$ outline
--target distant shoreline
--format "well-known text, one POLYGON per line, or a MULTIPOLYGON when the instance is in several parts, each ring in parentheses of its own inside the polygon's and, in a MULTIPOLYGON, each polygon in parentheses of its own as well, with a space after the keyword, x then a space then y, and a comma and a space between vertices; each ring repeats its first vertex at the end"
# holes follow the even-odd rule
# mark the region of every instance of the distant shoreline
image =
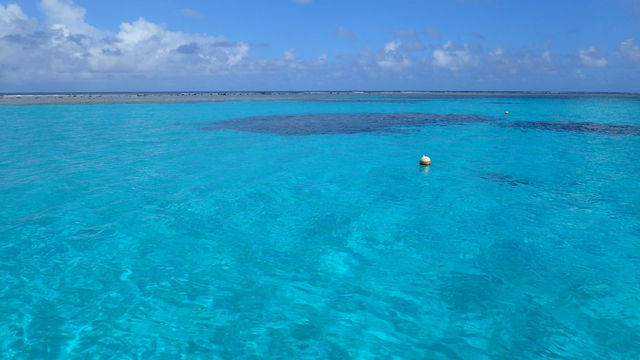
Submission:
POLYGON ((341 91, 196 91, 173 91, 169 92, 68 92, 46 93, 8 93, 0 94, 0 105, 82 105, 105 104, 150 104, 197 103, 239 101, 266 101, 270 100, 291 101, 365 101, 381 97, 386 98, 413 99, 417 101, 424 99, 460 97, 486 97, 490 98, 513 97, 636 97, 640 98, 640 93, 608 92, 558 92, 528 91, 522 92, 508 91, 341 91))
POLYGON ((0 92, 0 96, 26 96, 31 95, 36 96, 79 95, 98 95, 131 94, 133 95, 142 94, 215 94, 219 95, 226 94, 250 94, 259 95, 286 94, 540 94, 615 94, 640 95, 640 92, 604 91, 591 92, 587 91, 481 91, 449 90, 304 90, 300 91, 290 90, 257 90, 253 91, 239 90, 228 91, 226 90, 189 90, 181 91, 178 90, 174 91, 91 91, 25 92, 0 92))

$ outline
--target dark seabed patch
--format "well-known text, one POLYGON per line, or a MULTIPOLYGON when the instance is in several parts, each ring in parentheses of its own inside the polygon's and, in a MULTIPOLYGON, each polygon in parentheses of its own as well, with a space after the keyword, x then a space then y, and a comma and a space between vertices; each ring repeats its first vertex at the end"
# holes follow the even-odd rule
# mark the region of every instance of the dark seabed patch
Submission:
POLYGON ((609 135, 640 135, 640 126, 628 125, 602 124, 587 122, 559 122, 537 121, 532 121, 530 122, 518 122, 503 124, 499 124, 498 126, 503 127, 525 129, 532 129, 553 131, 562 132, 587 133, 609 135))
POLYGON ((509 175, 502 174, 496 173, 488 173, 480 176, 482 179, 489 180, 497 183, 509 185, 515 187, 519 185, 528 185, 530 184, 528 180, 520 179, 515 178, 509 175))
POLYGON ((377 113, 344 113, 342 114, 310 114, 288 115, 260 116, 240 118, 222 121, 214 122, 202 129, 212 131, 229 129, 233 130, 258 133, 300 136, 319 134, 348 134, 382 132, 402 132, 412 128, 430 125, 457 125, 469 123, 477 123, 498 121, 499 119, 485 116, 452 114, 395 113, 391 114, 377 113))
POLYGON ((484 102, 481 104, 495 104, 508 105, 525 104, 527 103, 518 102, 514 102, 496 101, 487 101, 489 102, 484 102))
POLYGON ((428 99, 315 99, 313 100, 299 100, 302 101, 329 102, 334 103, 394 103, 409 104, 413 104, 433 101, 428 99))

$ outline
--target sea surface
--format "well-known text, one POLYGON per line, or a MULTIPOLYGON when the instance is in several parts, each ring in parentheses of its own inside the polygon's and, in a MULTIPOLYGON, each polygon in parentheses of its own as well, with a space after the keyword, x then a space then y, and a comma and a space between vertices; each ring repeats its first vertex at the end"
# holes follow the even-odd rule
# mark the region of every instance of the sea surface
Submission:
POLYGON ((421 93, 200 93, 190 94, 104 94, 4 96, 0 98, 0 359, 636 359, 640 358, 640 94, 421 93), (423 153, 433 159, 430 168, 417 164, 423 153))

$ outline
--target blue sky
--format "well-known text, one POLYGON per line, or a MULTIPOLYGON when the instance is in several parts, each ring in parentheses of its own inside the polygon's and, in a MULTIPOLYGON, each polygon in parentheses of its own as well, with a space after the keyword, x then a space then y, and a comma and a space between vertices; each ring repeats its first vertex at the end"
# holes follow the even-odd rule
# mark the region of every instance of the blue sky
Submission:
POLYGON ((204 1, 139 0, 133 1, 41 0, 10 2, 0 1, 0 92, 218 90, 534 90, 567 91, 640 91, 640 0, 430 0, 394 1, 266 0, 204 1))

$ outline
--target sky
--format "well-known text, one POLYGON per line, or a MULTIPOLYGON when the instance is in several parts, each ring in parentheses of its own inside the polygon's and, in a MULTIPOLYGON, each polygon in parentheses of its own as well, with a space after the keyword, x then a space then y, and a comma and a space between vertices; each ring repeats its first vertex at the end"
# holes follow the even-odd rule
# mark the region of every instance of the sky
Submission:
POLYGON ((494 91, 607 91, 640 92, 640 0, 264 0, 29 0, 9 2, 0 0, 0 92, 167 91, 355 90, 494 91))

